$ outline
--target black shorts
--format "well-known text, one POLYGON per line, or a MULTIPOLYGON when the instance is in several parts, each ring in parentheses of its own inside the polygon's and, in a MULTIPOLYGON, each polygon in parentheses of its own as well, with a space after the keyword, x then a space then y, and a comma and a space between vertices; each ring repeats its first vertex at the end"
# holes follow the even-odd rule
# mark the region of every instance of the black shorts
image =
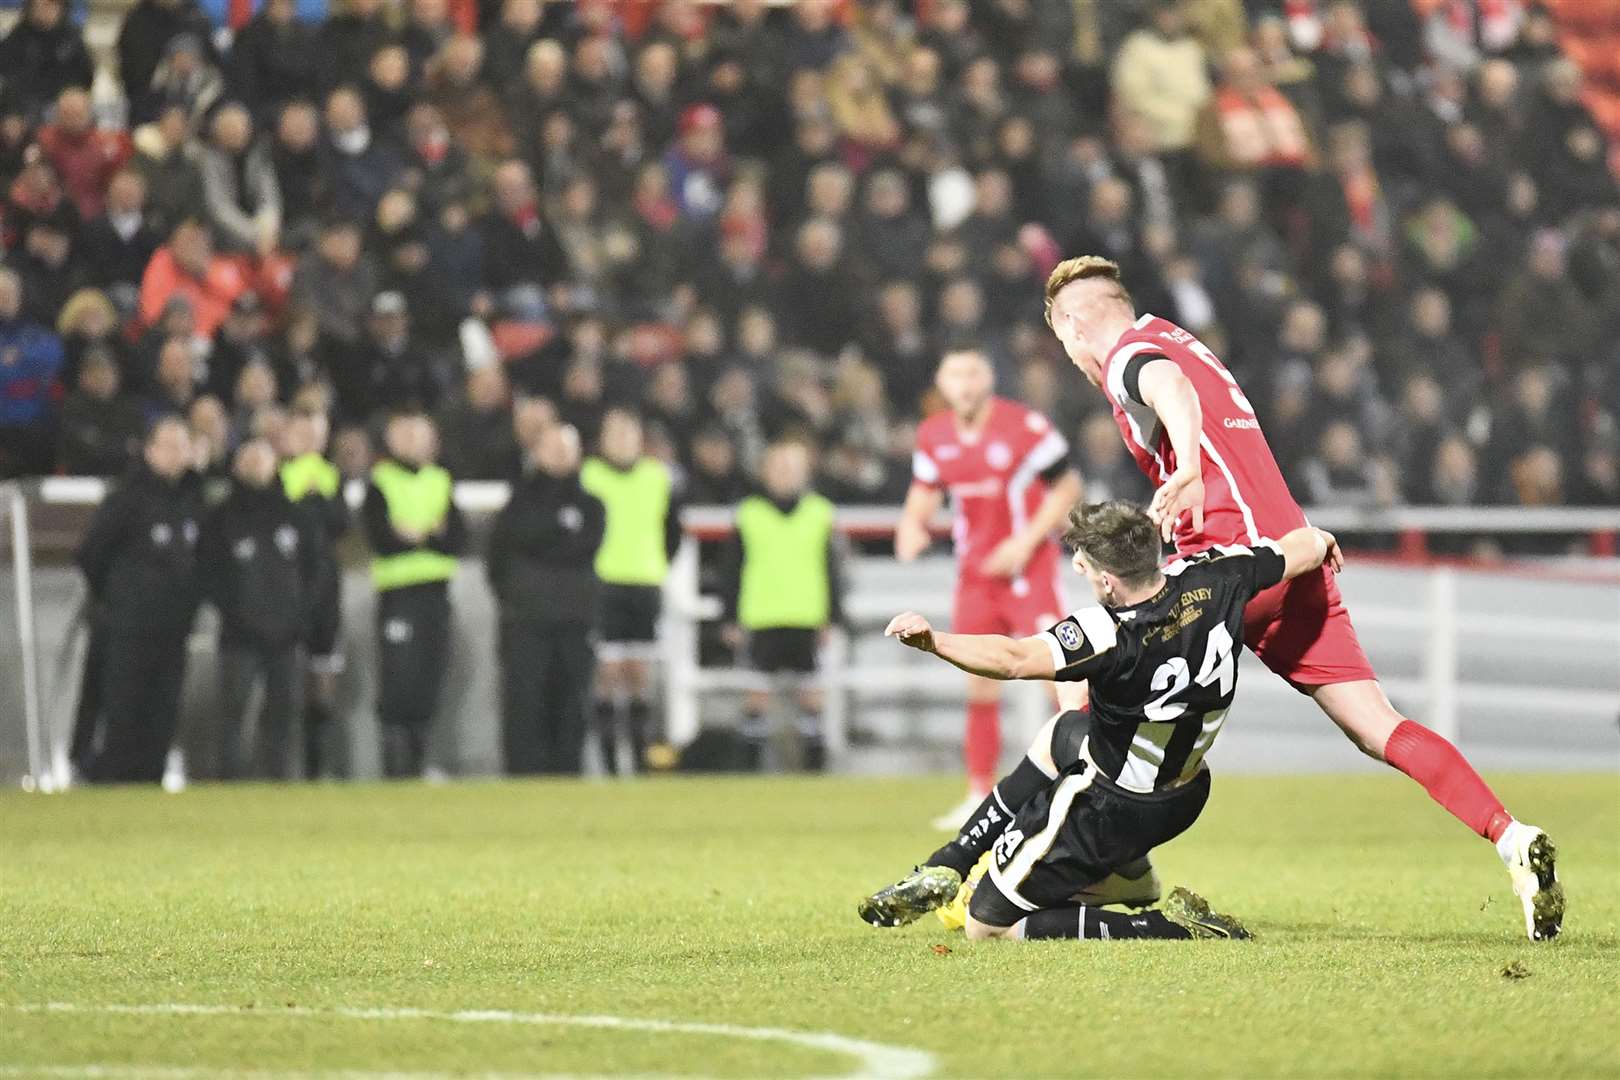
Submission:
POLYGON ((1064 717, 1054 735, 1054 754, 1062 770, 1051 786, 1027 802, 993 848, 990 870, 974 891, 969 911, 976 920, 992 926, 1010 926, 1034 910, 1068 905, 1076 893, 1181 834, 1196 821, 1209 797, 1210 775, 1206 769, 1181 786, 1148 794, 1127 791, 1097 773, 1089 762, 1062 760, 1075 746, 1072 735, 1082 727, 1078 721, 1067 724, 1064 717))
POLYGON ((602 642, 611 644, 652 642, 656 640, 657 625, 661 610, 661 589, 656 586, 646 586, 605 584, 599 589, 597 611, 597 628, 602 642))
POLYGON ((820 631, 803 628, 772 628, 750 631, 748 651, 752 667, 757 671, 765 673, 787 672, 808 674, 816 671, 820 631))

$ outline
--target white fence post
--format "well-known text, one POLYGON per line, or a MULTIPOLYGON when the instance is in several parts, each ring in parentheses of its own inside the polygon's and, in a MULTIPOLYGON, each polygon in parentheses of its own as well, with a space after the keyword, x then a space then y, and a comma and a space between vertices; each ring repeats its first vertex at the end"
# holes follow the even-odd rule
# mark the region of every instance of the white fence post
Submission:
POLYGON ((1459 721, 1457 703, 1458 645, 1457 634, 1457 591, 1456 570, 1440 565, 1429 570, 1429 629, 1425 663, 1425 671, 1428 723, 1432 730, 1454 743, 1459 740, 1459 721))
POLYGON ((666 586, 666 616, 664 622, 664 664, 666 731, 669 741, 676 747, 685 746, 695 739, 700 728, 696 681, 699 664, 699 609, 701 604, 698 542, 688 535, 683 540, 671 564, 666 586))
POLYGON ((23 705, 29 766, 28 782, 35 789, 47 793, 56 787, 45 743, 38 678, 34 604, 32 594, 31 544, 27 500, 20 486, 12 483, 9 487, 8 510, 11 523, 12 557, 17 617, 19 658, 22 666, 23 705))

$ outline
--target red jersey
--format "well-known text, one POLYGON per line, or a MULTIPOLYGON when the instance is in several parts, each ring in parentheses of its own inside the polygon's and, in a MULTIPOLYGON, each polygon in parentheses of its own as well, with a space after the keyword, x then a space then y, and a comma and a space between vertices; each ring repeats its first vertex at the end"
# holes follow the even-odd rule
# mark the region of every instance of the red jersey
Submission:
POLYGON ((1290 493, 1249 402, 1235 380, 1212 351, 1189 332, 1164 319, 1146 313, 1120 339, 1102 365, 1102 385, 1128 448, 1156 488, 1177 468, 1175 453, 1153 410, 1139 400, 1135 373, 1145 361, 1164 357, 1177 365, 1197 390, 1202 410, 1201 474, 1205 489, 1204 530, 1195 533, 1188 513, 1177 522, 1174 535, 1178 551, 1189 554, 1216 544, 1252 544, 1263 538, 1277 538, 1308 522, 1290 493))
MULTIPOLYGON (((992 396, 988 404, 989 414, 983 428, 970 438, 959 430, 953 413, 945 409, 929 417, 919 426, 913 462, 913 481, 947 491, 956 506, 953 534, 961 578, 981 578, 980 564, 998 544, 1026 526, 1048 492, 1048 479, 1067 465, 1068 443, 1044 416, 1016 402, 992 396)), ((1059 553, 1055 542, 1048 539, 1034 552, 1021 578, 1054 574, 1059 553)))

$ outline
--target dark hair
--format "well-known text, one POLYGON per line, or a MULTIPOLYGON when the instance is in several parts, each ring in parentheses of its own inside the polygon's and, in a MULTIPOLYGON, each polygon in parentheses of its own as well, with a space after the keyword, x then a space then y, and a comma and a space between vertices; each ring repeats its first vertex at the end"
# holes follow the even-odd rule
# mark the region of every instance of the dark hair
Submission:
POLYGON ((1161 546, 1159 531, 1142 507, 1118 499, 1076 507, 1070 513, 1063 542, 1072 550, 1083 553, 1087 561, 1099 569, 1112 573, 1128 585, 1142 585, 1152 580, 1160 568, 1161 546))

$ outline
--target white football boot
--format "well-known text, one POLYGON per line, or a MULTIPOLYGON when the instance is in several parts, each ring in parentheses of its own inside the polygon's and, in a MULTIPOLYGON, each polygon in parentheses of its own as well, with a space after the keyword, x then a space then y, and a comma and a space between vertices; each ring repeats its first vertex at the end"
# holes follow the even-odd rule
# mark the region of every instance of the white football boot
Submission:
POLYGON ((1498 852, 1508 869, 1513 889, 1523 908, 1527 937, 1533 941, 1551 940, 1560 932, 1566 905, 1565 895, 1556 872, 1556 847, 1547 835, 1537 827, 1514 821, 1496 844, 1498 852))

